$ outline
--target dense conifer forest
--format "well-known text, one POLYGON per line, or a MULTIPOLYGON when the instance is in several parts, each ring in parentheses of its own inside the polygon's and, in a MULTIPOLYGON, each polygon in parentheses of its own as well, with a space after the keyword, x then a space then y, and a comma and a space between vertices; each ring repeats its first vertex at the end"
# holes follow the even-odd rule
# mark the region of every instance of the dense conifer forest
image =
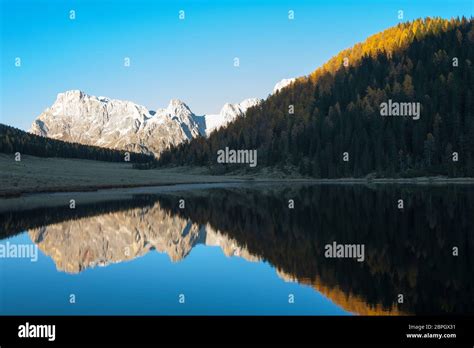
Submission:
POLYGON ((304 175, 320 178, 379 176, 386 177, 436 175, 461 176, 474 176, 474 121, 473 117, 474 55, 474 31, 472 18, 453 19, 427 18, 400 24, 370 37, 364 42, 341 52, 308 76, 299 79, 288 87, 269 97, 261 104, 248 110, 245 117, 239 118, 227 127, 214 132, 209 138, 199 138, 172 148, 161 155, 158 165, 193 165, 219 167, 223 172, 235 170, 238 165, 216 165, 217 151, 226 147, 237 149, 258 149, 258 169, 263 167, 294 168, 304 175), (383 117, 380 112, 381 104, 391 101, 401 103, 420 103, 420 119, 409 117, 383 117))

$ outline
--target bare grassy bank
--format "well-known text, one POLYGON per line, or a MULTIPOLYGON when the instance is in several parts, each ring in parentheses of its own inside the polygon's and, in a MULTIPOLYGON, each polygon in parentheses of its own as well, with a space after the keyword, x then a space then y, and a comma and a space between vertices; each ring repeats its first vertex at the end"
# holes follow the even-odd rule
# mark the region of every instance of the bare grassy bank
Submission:
POLYGON ((53 158, 42 158, 24 155, 20 162, 15 162, 12 155, 0 154, 0 197, 12 197, 27 193, 54 192, 91 191, 99 189, 124 188, 147 186, 159 186, 176 184, 228 182, 246 181, 244 178, 233 176, 217 176, 205 174, 203 170, 184 168, 179 168, 148 170, 139 170, 133 169, 130 163, 117 163, 75 159, 53 158))
POLYGON ((253 174, 211 175, 207 168, 178 167, 161 169, 141 170, 133 169, 130 163, 117 163, 75 159, 53 158, 42 158, 24 155, 21 162, 15 162, 12 155, 0 154, 0 197, 17 197, 23 194, 62 192, 79 192, 96 191, 100 189, 108 189, 162 186, 181 184, 228 183, 267 182, 285 182, 327 184, 421 184, 429 185, 460 184, 474 184, 474 178, 457 178, 435 177, 405 178, 401 179, 391 178, 379 178, 375 179, 367 178, 317 179, 290 175, 273 170, 264 170, 253 174))

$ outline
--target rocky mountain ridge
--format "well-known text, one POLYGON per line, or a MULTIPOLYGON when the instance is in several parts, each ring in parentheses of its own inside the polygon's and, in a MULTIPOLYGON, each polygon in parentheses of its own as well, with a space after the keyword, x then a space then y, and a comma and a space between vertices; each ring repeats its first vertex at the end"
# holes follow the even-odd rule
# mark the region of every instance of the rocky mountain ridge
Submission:
MULTIPOLYGON (((130 101, 119 100, 100 96, 96 97, 79 90, 71 90, 58 94, 55 102, 35 119, 29 132, 46 137, 72 142, 109 148, 152 154, 158 157, 162 151, 171 146, 202 136, 207 136, 213 131, 226 126, 238 117, 243 117, 249 108, 259 105, 262 100, 257 98, 246 99, 239 103, 226 103, 222 108, 219 114, 196 115, 184 102, 178 99, 172 99, 166 108, 160 108, 154 111, 130 101)), ((276 84, 274 91, 279 90, 291 83, 292 79, 285 79, 276 84)))

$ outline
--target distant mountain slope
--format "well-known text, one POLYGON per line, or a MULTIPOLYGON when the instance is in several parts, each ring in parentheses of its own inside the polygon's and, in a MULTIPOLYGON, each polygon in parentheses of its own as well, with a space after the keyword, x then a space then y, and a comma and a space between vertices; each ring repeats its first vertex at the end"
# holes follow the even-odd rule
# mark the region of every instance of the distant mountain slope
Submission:
MULTIPOLYGON (((216 166, 217 151, 226 147, 236 149, 258 149, 258 169, 262 167, 297 167, 301 174, 323 178, 346 177, 360 177, 370 174, 382 176, 413 176, 443 174, 453 176, 474 176, 474 121, 473 117, 474 55, 474 32, 472 19, 452 19, 428 18, 401 24, 372 36, 365 42, 343 51, 307 77, 299 78, 289 86, 272 95, 262 103, 248 110, 245 118, 237 119, 226 128, 214 133, 205 141, 198 139, 174 147, 161 155, 160 165, 180 165, 187 164, 216 166), (393 106, 392 102, 413 106, 413 111, 419 106, 419 115, 391 117, 382 116, 382 104, 393 106)), ((224 170, 233 170, 243 165, 219 165, 224 170)))
MULTIPOLYGON (((73 158, 117 162, 124 162, 126 158, 126 151, 110 149, 70 142, 47 138, 42 136, 29 133, 23 131, 0 123, 0 153, 9 153, 13 154, 18 152, 22 155, 26 154, 41 157, 56 157, 73 158)), ((155 157, 140 153, 129 152, 131 163, 140 163, 153 161, 155 157)))

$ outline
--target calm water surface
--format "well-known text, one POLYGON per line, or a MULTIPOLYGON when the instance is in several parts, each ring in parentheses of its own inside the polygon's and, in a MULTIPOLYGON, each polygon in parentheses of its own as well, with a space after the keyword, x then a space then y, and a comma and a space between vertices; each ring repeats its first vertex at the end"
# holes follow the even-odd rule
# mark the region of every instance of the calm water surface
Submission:
POLYGON ((158 195, 138 194, 127 200, 79 205, 73 211, 66 206, 0 213, 1 244, 6 246, 32 245, 38 248, 38 260, 34 262, 27 258, 0 258, 0 314, 229 314, 380 315, 474 313, 474 186, 410 186, 390 185, 369 187, 360 185, 277 185, 271 186, 249 186, 167 192, 158 195), (352 258, 325 258, 325 245, 333 243, 364 244, 364 262, 352 258), (404 200, 403 210, 397 207, 399 198, 404 200), (185 200, 184 210, 179 208, 180 198, 185 200), (289 200, 294 200, 294 208, 289 210, 289 200), (453 256, 453 247, 458 248, 458 256, 453 256), (397 303, 401 293, 405 301, 397 303), (72 293, 76 303, 70 303, 72 293))

